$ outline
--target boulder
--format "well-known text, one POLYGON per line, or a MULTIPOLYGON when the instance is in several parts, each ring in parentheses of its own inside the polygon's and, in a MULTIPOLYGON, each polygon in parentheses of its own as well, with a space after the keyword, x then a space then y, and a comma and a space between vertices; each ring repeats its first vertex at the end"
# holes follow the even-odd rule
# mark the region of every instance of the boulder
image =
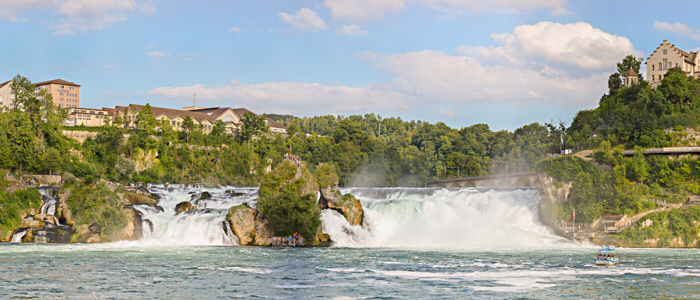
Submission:
POLYGON ((153 199, 134 193, 129 192, 131 193, 127 193, 126 197, 129 202, 133 205, 156 205, 158 201, 153 199))
POLYGON ((316 244, 319 246, 323 246, 325 247, 330 246, 331 242, 330 237, 329 235, 323 232, 322 224, 318 229, 316 239, 316 244))
POLYGON ((236 192, 232 190, 226 190, 225 193, 227 196, 232 197, 237 197, 245 195, 247 193, 237 192, 236 192))
POLYGON ((84 224, 79 227, 77 232, 78 236, 77 238, 77 242, 86 243, 98 243, 102 242, 100 234, 101 234, 101 230, 98 225, 94 224, 84 224))
POLYGON ((69 206, 66 202, 67 201, 60 201, 57 205, 56 207, 56 211, 55 215, 58 220, 60 224, 72 226, 76 223, 75 222, 72 216, 72 213, 69 206))
POLYGON ((129 214, 130 212, 131 217, 129 221, 121 231, 122 236, 121 240, 127 240, 131 241, 140 239, 142 236, 142 216, 141 212, 132 208, 124 208, 129 214))
POLYGON ((319 164, 316 170, 315 178, 320 189, 320 195, 318 205, 321 210, 326 209, 332 209, 338 211, 343 215, 350 225, 362 225, 363 211, 360 201, 350 194, 341 195, 338 185, 339 180, 337 174, 331 165, 325 164, 319 164))
POLYGON ((21 223, 21 227, 42 227, 45 225, 39 220, 37 220, 32 217, 28 217, 30 218, 23 218, 21 223))
POLYGON ((227 215, 228 220, 232 230, 239 240, 241 246, 254 244, 257 240, 256 235, 256 230, 255 217, 257 213, 256 211, 244 205, 238 205, 230 208, 227 215))
POLYGON ((175 208, 176 214, 177 214, 189 211, 189 210, 193 210, 197 209, 197 206, 191 204, 190 202, 185 201, 177 204, 175 208))
POLYGON ((205 192, 200 193, 196 193, 191 196, 191 201, 195 203, 196 205, 197 201, 210 199, 212 197, 210 193, 205 191, 205 192))
POLYGON ((361 225, 363 218, 363 209, 360 200, 349 194, 342 195, 338 189, 337 185, 330 185, 320 190, 320 196, 318 204, 320 209, 332 209, 338 211, 343 215, 350 225, 361 225))
POLYGON ((255 217, 255 240, 254 245, 261 246, 268 246, 272 244, 274 235, 272 231, 267 226, 268 222, 264 218, 263 214, 258 212, 255 217))
POLYGON ((49 214, 38 214, 34 216, 34 220, 40 221, 56 225, 54 216, 49 214))

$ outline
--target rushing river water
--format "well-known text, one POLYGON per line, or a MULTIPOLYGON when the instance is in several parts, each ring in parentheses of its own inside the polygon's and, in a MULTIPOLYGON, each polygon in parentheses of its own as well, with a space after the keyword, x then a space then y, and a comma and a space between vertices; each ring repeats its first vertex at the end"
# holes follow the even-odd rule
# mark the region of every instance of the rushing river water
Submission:
POLYGON ((679 299, 698 298, 700 294, 700 253, 695 249, 619 249, 622 263, 613 267, 594 267, 595 246, 553 250, 509 250, 477 251, 364 248, 265 248, 218 246, 147 246, 132 242, 121 243, 90 245, 0 244, 0 298, 145 298, 187 299, 214 298, 294 298, 377 299, 400 298, 409 299, 518 298, 580 298, 603 299, 635 298, 679 299))
POLYGON ((180 185, 162 186, 150 186, 150 191, 162 196, 158 207, 136 206, 143 214, 144 232, 140 241, 100 244, 0 244, 0 298, 119 298, 205 299, 218 298, 312 298, 359 299, 568 298, 613 299, 618 298, 672 298, 683 299, 700 297, 700 252, 696 249, 619 249, 621 264, 611 267, 596 267, 594 263, 597 247, 577 244, 557 236, 539 222, 537 207, 540 197, 537 189, 344 189, 361 199, 365 214, 363 226, 350 226, 339 213, 329 210, 322 212, 323 229, 335 243, 331 248, 239 247, 225 220, 227 209, 234 204, 256 205, 257 190, 248 188, 207 189, 180 185), (182 201, 189 201, 200 209, 180 214, 175 214, 175 206, 182 201))

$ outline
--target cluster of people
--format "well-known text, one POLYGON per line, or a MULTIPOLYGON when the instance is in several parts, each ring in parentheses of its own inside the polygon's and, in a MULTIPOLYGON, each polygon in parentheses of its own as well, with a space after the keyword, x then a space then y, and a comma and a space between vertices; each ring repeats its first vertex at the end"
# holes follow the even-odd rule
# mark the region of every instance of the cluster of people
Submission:
POLYGON ((20 185, 23 186, 29 186, 35 184, 36 184, 36 180, 32 178, 25 178, 22 176, 21 175, 18 183, 16 183, 16 186, 20 185))
POLYGON ((301 167, 301 157, 299 156, 293 155, 289 153, 285 153, 284 156, 285 160, 291 160, 297 167, 301 167))
POLYGON ((273 237, 273 241, 272 245, 275 246, 302 246, 304 245, 304 241, 303 237, 299 236, 298 232, 295 232, 294 235, 285 237, 273 237))

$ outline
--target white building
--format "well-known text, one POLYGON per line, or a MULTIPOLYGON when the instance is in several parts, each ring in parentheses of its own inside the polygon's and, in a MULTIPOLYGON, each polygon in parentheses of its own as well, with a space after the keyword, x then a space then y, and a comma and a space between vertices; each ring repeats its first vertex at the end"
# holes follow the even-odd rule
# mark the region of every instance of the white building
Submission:
POLYGON ((669 68, 679 67, 689 76, 693 76, 696 78, 700 78, 700 56, 698 52, 687 52, 677 48, 666 40, 665 39, 650 56, 646 61, 647 67, 647 76, 646 78, 651 86, 655 89, 661 82, 665 74, 669 68))

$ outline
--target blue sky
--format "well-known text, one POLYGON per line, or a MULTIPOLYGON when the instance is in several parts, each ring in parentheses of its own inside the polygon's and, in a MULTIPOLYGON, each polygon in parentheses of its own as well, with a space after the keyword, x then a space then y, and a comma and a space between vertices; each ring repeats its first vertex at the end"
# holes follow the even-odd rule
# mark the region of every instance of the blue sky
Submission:
POLYGON ((693 1, 579 1, 551 0, 341 0, 295 1, 165 1, 153 0, 0 0, 0 38, 3 42, 0 75, 2 82, 20 74, 35 82, 59 78, 81 84, 81 106, 96 108, 134 103, 173 108, 191 106, 194 92, 199 106, 245 107, 259 113, 292 114, 298 116, 363 114, 373 112, 382 116, 444 123, 456 128, 486 122, 493 130, 514 129, 533 122, 562 121, 569 125, 577 110, 594 108, 607 88, 607 78, 626 54, 647 57, 665 38, 685 51, 697 51, 700 46, 700 25, 696 14, 700 6, 693 1))

